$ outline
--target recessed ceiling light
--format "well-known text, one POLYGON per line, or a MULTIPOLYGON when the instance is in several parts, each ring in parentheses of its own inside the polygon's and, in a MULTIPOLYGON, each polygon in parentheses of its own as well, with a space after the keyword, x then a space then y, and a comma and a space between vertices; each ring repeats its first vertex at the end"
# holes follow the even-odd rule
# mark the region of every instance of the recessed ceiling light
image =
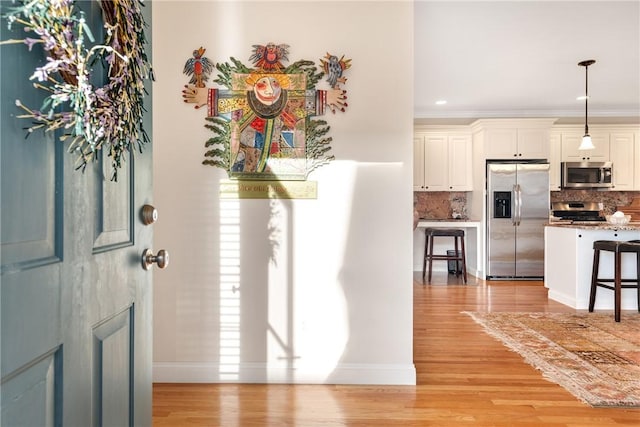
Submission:
POLYGON ((448 102, 445 100, 438 100, 434 103, 437 105, 444 105, 448 102))

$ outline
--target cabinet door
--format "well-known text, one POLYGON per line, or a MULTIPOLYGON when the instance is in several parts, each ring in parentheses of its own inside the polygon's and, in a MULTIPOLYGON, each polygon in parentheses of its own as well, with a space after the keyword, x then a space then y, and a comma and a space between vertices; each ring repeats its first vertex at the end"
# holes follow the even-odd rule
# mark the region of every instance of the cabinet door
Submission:
POLYGON ((448 140, 448 160, 449 164, 448 181, 450 191, 472 191, 472 144, 470 136, 460 135, 462 136, 450 136, 448 140))
POLYGON ((634 190, 640 191, 640 132, 636 132, 634 135, 635 159, 635 164, 634 168, 635 172, 634 185, 634 190))
POLYGON ((488 129, 486 133, 485 152, 485 157, 488 159, 511 159, 518 158, 517 147, 518 138, 517 137, 517 129, 488 129))
POLYGON ((613 164, 613 177, 614 189, 617 191, 630 191, 634 189, 634 171, 635 159, 640 153, 635 154, 634 143, 634 133, 610 133, 610 157, 613 164))
POLYGON ((550 191, 557 191, 561 190, 561 138, 559 133, 552 133, 549 142, 549 152, 550 174, 549 181, 550 187, 550 191))
POLYGON ((549 130, 545 129, 518 129, 517 134, 517 149, 518 159, 548 159, 550 154, 549 130))
POLYGON ((590 132, 595 149, 591 150, 577 150, 582 140, 583 132, 575 133, 562 133, 562 161, 574 162, 589 161, 609 161, 609 134, 607 133, 590 132))
POLYGON ((446 135, 429 135, 425 137, 424 146, 424 190, 429 191, 448 191, 448 139, 446 135))
POLYGON ((424 162, 425 158, 424 153, 424 136, 419 137, 414 137, 413 147, 414 149, 413 156, 414 154, 413 167, 413 191, 424 191, 424 162))

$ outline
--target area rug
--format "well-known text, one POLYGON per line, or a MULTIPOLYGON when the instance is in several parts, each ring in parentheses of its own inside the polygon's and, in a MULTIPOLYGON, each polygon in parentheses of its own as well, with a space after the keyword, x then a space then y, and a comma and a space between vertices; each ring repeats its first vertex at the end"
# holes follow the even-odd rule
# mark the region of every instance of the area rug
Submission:
POLYGON ((640 407, 640 313, 624 314, 620 323, 615 322, 612 314, 586 313, 519 313, 497 312, 488 313, 464 312, 485 328, 486 332, 502 341, 505 345, 522 356, 527 362, 543 373, 544 378, 558 384, 582 401, 594 407, 640 407))

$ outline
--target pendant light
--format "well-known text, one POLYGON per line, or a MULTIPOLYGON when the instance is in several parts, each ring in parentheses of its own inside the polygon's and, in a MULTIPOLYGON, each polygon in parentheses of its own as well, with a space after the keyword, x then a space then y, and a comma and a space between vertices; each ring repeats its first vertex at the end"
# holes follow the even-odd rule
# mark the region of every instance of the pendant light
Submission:
POLYGON ((595 60, 586 60, 578 63, 579 66, 585 67, 585 133, 581 143, 577 150, 590 150, 595 149, 590 134, 589 136, 588 121, 588 67, 596 62, 595 60))

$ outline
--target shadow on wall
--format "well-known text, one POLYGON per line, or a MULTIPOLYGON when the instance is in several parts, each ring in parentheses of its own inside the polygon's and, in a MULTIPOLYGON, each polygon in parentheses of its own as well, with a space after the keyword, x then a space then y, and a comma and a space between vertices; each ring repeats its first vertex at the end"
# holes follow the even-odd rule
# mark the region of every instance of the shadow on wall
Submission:
MULTIPOLYGON (((343 251, 341 236, 348 233, 346 221, 350 216, 348 203, 335 203, 346 208, 340 210, 314 200, 295 200, 285 191, 279 191, 280 198, 226 200, 228 220, 221 214, 221 226, 235 224, 230 230, 236 236, 221 234, 221 276, 219 333, 220 337, 219 377, 220 381, 258 383, 324 383, 335 367, 343 353, 349 332, 343 291, 336 279, 338 269, 331 269, 331 259, 343 251), (322 247, 328 242, 332 243, 330 247, 322 247)), ((350 198, 353 190, 343 178, 338 184, 350 198)), ((323 190, 335 197, 335 192, 324 186, 323 190)))
POLYGON ((228 205, 228 221, 221 216, 221 226, 228 222, 230 235, 221 234, 220 318, 219 323, 220 343, 219 380, 227 382, 276 383, 360 383, 371 381, 378 383, 415 382, 415 374, 410 365, 412 330, 410 309, 395 314, 390 322, 390 309, 410 306, 410 291, 397 286, 398 274, 393 263, 381 249, 398 240, 397 231, 387 225, 409 217, 399 209, 385 215, 371 216, 369 209, 378 198, 396 188, 404 172, 401 164, 364 164, 337 160, 315 177, 322 185, 323 200, 272 199, 268 200, 232 200, 228 205), (378 193, 354 191, 379 176, 382 168, 386 178, 378 193), (225 240, 232 243, 227 251, 223 248, 225 240), (394 369, 379 369, 387 364, 394 369))

